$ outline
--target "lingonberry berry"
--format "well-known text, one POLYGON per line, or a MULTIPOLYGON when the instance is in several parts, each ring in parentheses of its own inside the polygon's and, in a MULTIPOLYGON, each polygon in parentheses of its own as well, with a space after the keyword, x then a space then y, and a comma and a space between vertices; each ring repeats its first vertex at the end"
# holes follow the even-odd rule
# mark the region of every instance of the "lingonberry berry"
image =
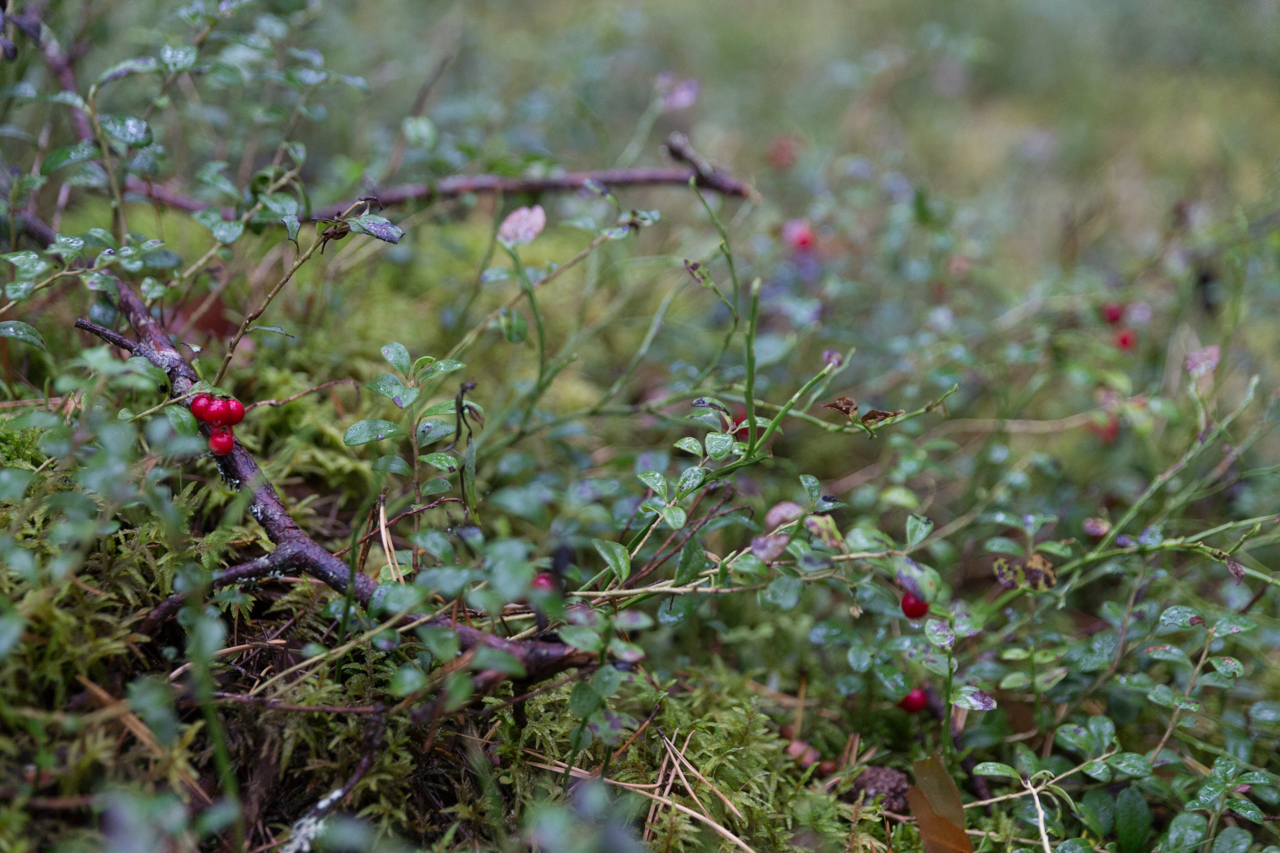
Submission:
POLYGON ((553 576, 547 572, 543 572, 536 575, 532 582, 532 589, 542 591, 552 591, 555 587, 555 582, 553 576))
POLYGON ((227 421, 229 425, 236 425, 243 421, 245 413, 245 406, 237 399, 232 398, 226 401, 227 413, 227 421))
POLYGON ((1102 317, 1107 324, 1114 325, 1120 323, 1124 316, 1125 312, 1125 306, 1118 302, 1107 302, 1102 306, 1101 311, 1102 317))
POLYGON ((224 427, 230 425, 230 401, 222 398, 213 398, 208 405, 206 411, 206 422, 214 427, 224 427))
POLYGON ((914 620, 920 619, 928 613, 929 609, 928 603, 920 599, 910 592, 906 592, 901 601, 901 608, 904 615, 908 618, 914 620))
POLYGON ((1129 327, 1122 327, 1115 334, 1115 346, 1122 351, 1129 351, 1133 349, 1137 342, 1137 336, 1135 331, 1129 327))
POLYGON ((232 452, 234 445, 234 437, 229 428, 215 428, 208 442, 211 453, 216 456, 225 456, 232 452))
POLYGON ((920 688, 914 688, 907 693, 898 703, 899 707, 910 714, 914 714, 918 713, 924 709, 927 703, 927 696, 924 690, 920 688))
POLYGON ((192 414, 198 422, 207 422, 209 405, 212 403, 214 398, 204 393, 195 395, 190 404, 190 410, 192 414))

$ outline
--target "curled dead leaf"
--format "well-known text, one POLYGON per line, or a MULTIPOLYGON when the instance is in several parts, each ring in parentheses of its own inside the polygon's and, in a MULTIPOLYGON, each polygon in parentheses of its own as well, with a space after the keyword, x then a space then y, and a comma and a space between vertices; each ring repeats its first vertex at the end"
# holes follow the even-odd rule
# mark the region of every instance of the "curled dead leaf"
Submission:
POLYGON ((860 418, 863 424, 872 425, 901 416, 905 414, 905 410, 896 410, 890 411, 874 409, 869 411, 860 418))
POLYGON ((835 409, 851 418, 855 416, 858 410, 858 403, 852 398, 846 396, 842 396, 829 403, 823 405, 823 408, 835 409))

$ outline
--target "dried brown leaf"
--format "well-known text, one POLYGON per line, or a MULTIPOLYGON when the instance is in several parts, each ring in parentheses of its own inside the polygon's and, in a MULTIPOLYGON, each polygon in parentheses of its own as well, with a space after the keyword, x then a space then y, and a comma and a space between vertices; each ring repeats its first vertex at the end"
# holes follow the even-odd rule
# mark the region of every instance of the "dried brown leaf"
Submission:
POLYGON ((855 416, 858 410, 858 403, 852 398, 846 396, 842 396, 829 403, 823 405, 823 408, 827 408, 834 409, 852 418, 855 416))

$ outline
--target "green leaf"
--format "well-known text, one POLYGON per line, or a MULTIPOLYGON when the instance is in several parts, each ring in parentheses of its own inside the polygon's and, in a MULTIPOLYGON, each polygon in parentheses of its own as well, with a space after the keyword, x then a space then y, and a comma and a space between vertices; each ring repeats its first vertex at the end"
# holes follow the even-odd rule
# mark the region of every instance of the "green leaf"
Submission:
POLYGON ((594 547, 612 571, 616 580, 620 583, 625 581, 630 576, 631 568, 631 562, 628 549, 620 543, 598 539, 591 539, 594 547))
POLYGON ((404 431, 401 426, 389 421, 372 419, 359 421, 347 429, 344 435, 344 443, 348 446, 356 446, 393 437, 404 435, 404 431))
POLYGON ((1264 823, 1266 818, 1261 809, 1255 804, 1250 801, 1243 798, 1235 797, 1228 799, 1226 804, 1231 810, 1245 818, 1258 824, 1264 823))
POLYGON ((123 61, 105 70, 98 78, 95 85, 100 86, 133 74, 155 72, 159 66, 156 59, 152 57, 135 57, 123 61))
POLYGON ((193 218, 209 229, 218 242, 229 245, 235 242, 242 234, 244 230, 244 224, 238 220, 223 220, 220 209, 214 207, 210 207, 196 213, 193 218))
POLYGON ((143 147, 149 145, 153 139, 151 129, 147 122, 139 118, 131 116, 113 116, 104 114, 99 117, 99 121, 105 133, 121 142, 134 147, 143 147))
POLYGON ((1193 627, 1193 620, 1198 620, 1198 624, 1203 624, 1203 618, 1195 609, 1187 606, 1179 605, 1168 608, 1161 613, 1158 622, 1157 634, 1166 634, 1188 629, 1193 627))
POLYGON ((18 321, 5 321, 0 323, 0 337, 10 338, 30 345, 44 351, 46 347, 39 333, 31 326, 24 322, 18 321))
POLYGON ((1016 542, 1006 537, 998 536, 988 539, 984 544, 984 550, 989 553, 999 553, 1020 556, 1023 554, 1023 548, 1016 542))
POLYGON ((1112 767, 1128 775, 1136 777, 1145 777, 1151 774, 1151 768, 1143 754, 1128 752, 1123 752, 1111 757, 1107 762, 1112 767))
POLYGON ((15 468, 2 468, 0 472, 0 501, 16 503, 20 501, 24 495, 26 488, 35 475, 31 470, 15 468))
POLYGON ((410 357, 407 348, 398 342, 391 342, 381 348, 382 355, 390 365, 404 375, 409 375, 410 367, 410 357))
POLYGON ((944 623, 936 619, 930 619, 925 625, 925 634, 929 641, 941 649, 950 649, 955 641, 954 631, 944 623))
POLYGON ((1115 808, 1115 801, 1111 794, 1104 789, 1098 788, 1092 788, 1084 794, 1080 804, 1083 809, 1087 809, 1096 820, 1095 833, 1100 836, 1110 835, 1114 828, 1115 808))
POLYGON ((300 220, 296 214, 288 214, 281 217, 281 221, 286 227, 288 238, 296 244, 298 235, 300 231, 300 220))
POLYGON ((819 479, 811 475, 802 474, 799 478, 808 496, 811 505, 817 502, 821 496, 821 485, 819 479))
POLYGON ((581 681, 576 684, 571 692, 569 702, 569 710, 577 718, 584 719, 596 711, 602 703, 602 699, 599 694, 591 684, 585 681, 581 681))
POLYGON ((369 384, 370 389, 391 400, 399 408, 404 409, 411 405, 417 398, 420 392, 419 388, 410 388, 405 386, 398 377, 390 373, 383 373, 369 384))
POLYGON ((798 604, 803 588, 803 583, 799 579, 783 575, 776 578, 770 584, 762 593, 762 600, 773 608, 783 611, 788 611, 792 609, 798 604))
POLYGON ((1022 672, 1014 672, 1007 675, 1000 681, 999 686, 1001 690, 1019 690, 1028 687, 1031 683, 1031 678, 1029 674, 1022 672))
POLYGON ((1240 661, 1234 658, 1222 656, 1224 657, 1211 657, 1209 661, 1216 671, 1234 678, 1244 675, 1244 668, 1240 661))
POLYGON ((509 309, 504 306, 500 310, 499 325, 506 340, 512 343, 521 343, 527 338, 528 324, 523 314, 513 309, 509 309))
POLYGON ((19 642, 25 626, 25 618, 18 612, 0 613, 0 660, 4 659, 19 642))
POLYGON ((452 489, 452 485, 448 479, 442 478, 434 478, 422 484, 421 491, 424 496, 428 496, 446 493, 452 489))
POLYGON ((661 511, 661 516, 663 520, 671 529, 677 530, 683 529, 687 521, 687 512, 682 508, 674 505, 663 507, 661 511))
POLYGON ((716 461, 723 461, 733 449, 735 443, 733 436, 721 433, 710 433, 704 438, 707 455, 716 461))
POLYGON ((1252 835, 1246 830, 1240 827, 1225 827, 1218 834, 1214 841, 1211 853, 1245 853, 1253 843, 1252 835))
POLYGON ((346 221, 352 232, 366 234, 382 241, 394 244, 399 242, 404 233, 402 229, 383 217, 372 214, 366 214, 346 221))
POLYGON ((404 664, 398 668, 391 678, 388 688, 392 695, 399 697, 403 697, 415 692, 426 685, 426 676, 419 667, 411 664, 404 664))
POLYGON ((1169 645, 1158 645, 1147 647, 1144 651, 1146 654, 1156 660, 1171 662, 1190 666, 1191 663, 1187 655, 1182 649, 1169 645))
POLYGON ((706 477, 706 470, 700 467, 692 467, 685 470, 680 476, 677 488, 677 497, 683 497, 690 494, 702 485, 706 477))
POLYGON ((614 667, 606 665, 597 670, 591 681, 592 686, 602 698, 607 698, 615 694, 623 682, 623 674, 614 667))
POLYGON ((1214 625, 1215 635, 1220 636, 1247 632, 1257 628, 1257 623, 1239 614, 1227 613, 1219 618, 1214 625))
POLYGON ((408 476, 412 476, 412 468, 402 457, 391 455, 386 455, 378 458, 371 467, 373 471, 384 471, 408 476))
POLYGON ((162 46, 160 52, 160 61, 166 72, 173 74, 181 73, 189 70, 194 67, 198 57, 197 49, 193 45, 180 44, 162 46))
POLYGON ((1127 787, 1116 797, 1115 812, 1115 827, 1120 853, 1138 853, 1144 848, 1152 823, 1152 815, 1150 809, 1141 793, 1135 787, 1127 787))
POLYGON ((1097 745, 1094 735, 1088 728, 1077 724, 1067 724, 1059 727, 1055 736, 1055 743, 1080 756, 1087 757, 1095 753, 1097 745))
POLYGON ((166 417, 176 434, 187 436, 195 436, 199 434, 197 420, 184 405, 169 405, 164 410, 166 417))
POLYGON ((685 437, 674 443, 675 447, 700 457, 703 455, 703 449, 701 444, 696 438, 690 437, 685 437))
POLYGON ((452 360, 440 360, 432 363, 425 368, 421 374, 420 379, 425 380, 459 370, 467 366, 463 363, 452 360))
POLYGON ((908 547, 914 547, 924 541, 932 532, 934 525, 931 520, 923 516, 913 514, 908 517, 906 525, 907 541, 908 547))
POLYGON ((589 653, 598 653, 603 647, 603 641, 599 633, 593 629, 585 626, 568 625, 559 629, 558 633, 563 642, 573 647, 589 653))
POLYGON ((60 168, 94 159, 99 154, 96 145, 89 141, 83 141, 71 146, 55 149, 41 162, 40 174, 46 176, 60 168))
POLYGON ((984 762, 975 766, 972 772, 977 775, 992 777, 1005 777, 1017 780, 1021 780, 1021 775, 1012 767, 1008 765, 996 762, 984 762))
POLYGON ((985 711, 994 710, 997 706, 995 700, 984 691, 970 685, 961 685, 953 693, 951 700, 953 705, 970 710, 985 711))
POLYGON ((519 659, 512 653, 505 650, 485 645, 480 647, 472 661, 471 668, 477 671, 494 670, 516 678, 526 676, 526 669, 519 659))
POLYGON ((707 568, 708 563, 703 546, 695 538, 689 540, 681 550, 678 566, 675 576, 675 584, 681 586, 690 583, 703 571, 707 568))
POLYGON ((438 469, 452 473, 458 470, 457 466, 458 462, 457 458, 449 454, 441 452, 436 452, 419 456, 419 460, 427 463, 438 469))
POLYGON ((668 486, 664 476, 660 473, 655 471, 645 471, 638 474, 637 478, 657 495, 664 503, 667 499, 668 486))

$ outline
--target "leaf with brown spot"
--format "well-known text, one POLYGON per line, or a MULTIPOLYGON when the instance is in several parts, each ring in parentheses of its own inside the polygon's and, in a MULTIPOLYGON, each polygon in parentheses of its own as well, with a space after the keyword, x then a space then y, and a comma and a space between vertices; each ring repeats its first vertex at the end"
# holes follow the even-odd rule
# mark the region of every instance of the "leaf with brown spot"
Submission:
POLYGON ((865 424, 872 425, 901 416, 905 414, 905 410, 899 410, 889 411, 874 409, 869 411, 861 417, 861 421, 865 424))
POLYGON ((851 418, 855 416, 858 410, 858 403, 852 398, 845 396, 840 396, 830 403, 824 404, 823 408, 835 409, 851 418))
POLYGON ((812 515, 805 518, 804 523, 807 529, 821 540, 823 544, 833 548, 839 548, 844 541, 834 520, 829 515, 812 515))

